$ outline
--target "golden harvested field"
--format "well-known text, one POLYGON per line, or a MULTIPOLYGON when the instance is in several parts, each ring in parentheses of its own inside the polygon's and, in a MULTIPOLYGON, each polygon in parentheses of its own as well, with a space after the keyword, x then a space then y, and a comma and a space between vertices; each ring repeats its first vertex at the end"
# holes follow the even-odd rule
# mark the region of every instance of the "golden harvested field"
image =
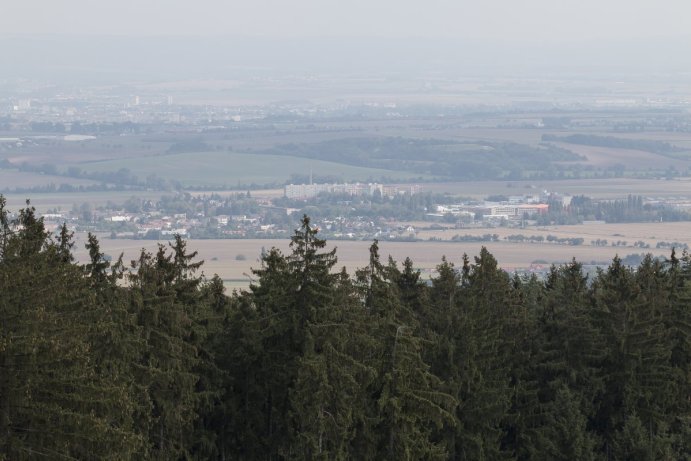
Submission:
POLYGON ((438 193, 447 193, 469 197, 484 198, 491 194, 512 195, 530 195, 537 194, 543 190, 574 195, 584 195, 599 199, 624 199, 628 194, 641 195, 645 197, 691 197, 691 178, 681 178, 673 180, 654 179, 618 178, 602 179, 545 180, 527 181, 485 181, 463 182, 429 183, 422 184, 423 190, 438 193))
MULTIPOLYGON (((251 268, 259 267, 259 258, 262 248, 268 250, 274 245, 285 253, 289 252, 289 240, 190 240, 187 248, 199 251, 199 258, 205 261, 203 268, 205 274, 210 275, 217 273, 233 287, 244 287, 248 285, 251 268), (236 260, 237 255, 243 255, 246 260, 236 260)), ((510 271, 528 267, 536 260, 559 263, 570 261, 573 257, 584 263, 610 261, 616 254, 623 255, 648 251, 656 255, 668 256, 669 250, 642 250, 635 248, 555 245, 551 244, 519 244, 506 242, 484 243, 497 259, 502 268, 510 271)), ((408 256, 414 261, 415 267, 422 270, 426 279, 445 256, 450 261, 461 265, 463 253, 473 256, 478 254, 483 244, 476 242, 385 242, 380 242, 380 254, 385 262, 389 254, 400 263, 408 256)), ((345 266, 352 275, 356 268, 365 266, 368 260, 370 241, 329 241, 329 248, 337 247, 338 267, 345 266)), ((113 240, 100 236, 102 251, 115 258, 123 251, 126 264, 137 257, 142 248, 154 252, 158 243, 154 241, 121 239, 113 240)), ((640 227, 630 230, 623 239, 631 239, 640 233, 648 234, 652 231, 661 236, 671 236, 684 230, 678 225, 669 229, 640 227)), ((79 234, 75 246, 77 259, 83 263, 88 256, 84 246, 86 235, 79 234)), ((576 235, 572 229, 562 229, 562 235, 576 235)), ((603 228, 600 234, 604 235, 613 229, 603 228)), ((686 229, 691 229, 691 223, 686 223, 686 229)), ((523 234, 533 234, 527 229, 523 234)))
MULTIPOLYGON (((691 222, 681 222, 659 223, 595 224, 589 224, 565 226, 546 226, 521 228, 478 228, 458 229, 448 228, 444 230, 425 230, 417 232, 417 237, 424 240, 431 238, 438 238, 444 240, 449 240, 455 235, 467 235, 480 236, 486 234, 497 234, 501 240, 510 235, 522 234, 526 236, 544 236, 553 235, 559 238, 584 238, 584 245, 590 245, 591 240, 603 239, 609 242, 621 240, 627 241, 630 247, 635 242, 640 240, 650 244, 652 250, 659 241, 687 243, 691 247, 691 222)), ((542 251, 542 248, 552 244, 531 244, 537 247, 536 251, 542 251)), ((419 226, 429 223, 412 223, 413 226, 419 226)), ((632 247, 630 252, 641 251, 632 247)), ((625 251, 626 247, 620 250, 625 251)))
POLYGON ((546 228, 546 232, 560 236, 583 237, 587 240, 599 238, 628 240, 631 244, 631 240, 642 240, 654 245, 659 241, 677 241, 691 245, 691 222, 675 222, 663 223, 656 222, 652 223, 601 224, 595 224, 564 226, 553 226, 546 228))

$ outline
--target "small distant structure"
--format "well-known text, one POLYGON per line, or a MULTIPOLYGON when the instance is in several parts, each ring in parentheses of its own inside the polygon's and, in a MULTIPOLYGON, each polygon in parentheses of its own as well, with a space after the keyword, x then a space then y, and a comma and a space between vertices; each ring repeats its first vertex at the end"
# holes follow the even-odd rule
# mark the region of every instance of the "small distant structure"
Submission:
POLYGON ((16 102, 18 103, 12 106, 14 112, 26 112, 30 110, 31 108, 31 99, 22 99, 16 102))
POLYGON ((448 215, 466 219, 481 216, 483 221, 498 222, 505 220, 519 220, 547 214, 549 210, 549 205, 545 203, 513 203, 509 201, 501 203, 487 202, 482 205, 466 205, 462 204, 448 205, 436 205, 435 213, 428 213, 427 215, 433 217, 441 218, 448 215))
POLYGON ((187 235, 187 229, 183 228, 179 228, 177 229, 165 230, 161 230, 161 232, 160 232, 162 236, 169 236, 178 235, 183 236, 187 235))
POLYGON ((417 185, 384 185, 376 183, 345 183, 341 184, 319 183, 312 183, 312 175, 310 170, 310 184, 290 184, 285 186, 284 195, 290 199, 306 199, 314 197, 322 193, 338 194, 342 194, 354 196, 371 196, 378 193, 382 196, 391 197, 406 194, 410 195, 419 194, 422 190, 421 186, 417 185))

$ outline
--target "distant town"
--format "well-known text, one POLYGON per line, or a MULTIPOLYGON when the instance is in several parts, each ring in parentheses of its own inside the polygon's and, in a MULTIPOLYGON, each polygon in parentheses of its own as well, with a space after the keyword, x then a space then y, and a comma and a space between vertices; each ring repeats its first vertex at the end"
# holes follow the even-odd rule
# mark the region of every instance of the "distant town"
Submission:
MULTIPOLYGON (((575 197, 545 190, 538 193, 505 197, 491 196, 484 200, 457 200, 452 196, 427 193, 421 185, 367 184, 354 183, 334 184, 286 184, 282 196, 272 198, 252 195, 252 191, 229 194, 192 194, 187 192, 164 196, 159 200, 142 200, 134 196, 123 203, 94 208, 88 204, 75 205, 69 210, 53 209, 41 214, 49 230, 56 231, 65 223, 70 231, 99 233, 113 239, 167 240, 176 235, 194 239, 265 239, 289 238, 302 215, 309 214, 323 237, 333 240, 381 240, 404 241, 439 240, 489 242, 504 241, 527 244, 534 243, 628 247, 636 249, 650 248, 650 244, 641 241, 565 238, 553 235, 530 235, 531 230, 542 229, 566 218, 588 226, 636 218, 689 220, 688 203, 662 203, 631 195, 624 200, 594 201, 582 196, 575 197), (516 233, 500 236, 491 230, 501 228, 514 229, 516 233), (587 205, 602 211, 597 216, 587 212, 587 205)), ((689 248, 684 242, 657 242, 657 248, 689 248)))
MULTIPOLYGON (((476 252, 485 244, 522 252, 505 267, 529 266, 534 261, 563 262, 571 260, 576 249, 589 260, 607 261, 617 254, 654 252, 659 256, 691 245, 684 232, 638 231, 629 234, 604 226, 622 223, 691 223, 691 101, 686 80, 660 76, 665 82, 621 84, 618 76, 604 76, 596 82, 569 74, 550 79, 522 76, 480 78, 424 73, 414 77, 390 75, 378 79, 364 73, 345 78, 337 73, 275 73, 247 70, 214 81, 133 79, 123 84, 70 84, 33 80, 0 80, 0 193, 9 198, 13 214, 30 198, 52 231, 64 223, 82 239, 88 231, 109 242, 112 254, 137 239, 150 246, 178 235, 212 246, 213 240, 256 239, 288 240, 305 214, 327 240, 448 243, 476 252)), ((433 271, 435 262, 427 262, 423 269, 433 271)))

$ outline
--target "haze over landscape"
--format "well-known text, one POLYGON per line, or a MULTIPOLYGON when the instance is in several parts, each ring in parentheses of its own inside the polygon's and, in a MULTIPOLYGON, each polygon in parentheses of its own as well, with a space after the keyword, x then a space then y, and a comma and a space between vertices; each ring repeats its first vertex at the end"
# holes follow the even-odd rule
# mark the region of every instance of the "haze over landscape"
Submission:
POLYGON ((420 3, 383 0, 372 3, 305 0, 291 2, 271 1, 241 2, 203 1, 192 6, 188 1, 98 2, 67 0, 60 3, 34 0, 5 4, 0 22, 4 50, 11 55, 1 63, 4 75, 30 77, 26 72, 54 72, 56 77, 69 70, 85 72, 92 78, 115 72, 118 78, 155 78, 217 76, 231 78, 238 69, 281 72, 335 71, 349 74, 365 72, 422 74, 444 72, 463 75, 492 72, 506 76, 529 72, 550 73, 568 71, 581 74, 683 72, 691 71, 691 59, 686 51, 691 37, 685 19, 689 13, 689 4, 679 0, 655 4, 645 1, 565 1, 531 0, 519 3, 494 0, 480 3, 439 1, 420 3))
POLYGON ((680 0, 449 1, 187 0, 21 0, 0 7, 0 365, 0 459, 492 459, 675 460, 691 458, 691 34, 688 27, 691 4, 680 0))

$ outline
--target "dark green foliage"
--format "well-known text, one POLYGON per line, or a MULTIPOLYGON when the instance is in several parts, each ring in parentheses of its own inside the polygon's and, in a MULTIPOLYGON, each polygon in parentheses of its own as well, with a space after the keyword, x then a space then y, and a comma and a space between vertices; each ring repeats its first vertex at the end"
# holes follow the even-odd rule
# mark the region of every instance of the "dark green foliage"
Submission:
POLYGON ((625 459, 629 456, 626 447, 634 442, 630 437, 637 427, 631 418, 639 418, 648 430, 649 459, 664 458, 671 442, 667 433, 669 411, 676 402, 670 402, 670 387, 673 383, 670 365, 670 352, 667 330, 663 327, 662 314, 668 293, 665 289, 661 265, 647 258, 635 272, 622 266, 616 257, 611 266, 594 281, 593 298, 601 319, 600 330, 605 338, 605 359, 603 364, 607 372, 603 377, 604 389, 597 415, 598 424, 597 428, 603 437, 607 446, 618 458, 625 459))
POLYGON ((546 281, 507 275, 484 247, 473 262, 466 256, 458 269, 444 258, 429 284, 410 261, 381 263, 377 241, 371 246, 369 264, 351 277, 344 270, 336 271, 336 249, 328 250, 306 216, 293 236, 289 255, 273 249, 263 253, 250 290, 226 296, 221 278, 197 275, 201 264, 179 236, 153 254, 143 251, 130 269, 105 260, 95 236, 88 235, 89 260, 82 267, 73 261, 71 233, 64 225, 54 237, 28 206, 11 219, 0 195, 0 460, 31 459, 315 459, 600 460, 674 460, 691 458, 691 257, 674 253, 666 264, 647 256, 635 270, 625 267, 618 258, 590 282, 577 262, 552 269, 546 281))
POLYGON ((532 146, 509 142, 483 142, 479 144, 437 139, 416 139, 397 137, 356 137, 331 140, 316 143, 288 144, 281 145, 259 152, 265 154, 314 158, 352 165, 409 171, 419 174, 426 174, 457 179, 496 179, 501 178, 520 179, 524 174, 528 176, 537 170, 544 174, 554 174, 555 162, 582 160, 581 157, 567 150, 551 145, 532 146))
POLYGON ((512 297, 510 279, 506 273, 498 269, 496 259, 483 247, 473 265, 464 257, 458 305, 458 323, 455 340, 455 352, 458 362, 458 384, 457 397, 459 401, 458 417, 460 425, 455 438, 457 456, 461 459, 498 459, 504 456, 500 443, 504 435, 502 422, 508 415, 510 400, 510 379, 509 358, 511 333, 509 319, 512 314, 512 297))
POLYGON ((564 142, 574 144, 609 147, 616 148, 641 150, 661 154, 668 154, 684 150, 669 143, 661 141, 640 139, 619 138, 610 136, 603 136, 588 134, 575 134, 567 136, 559 136, 547 134, 542 136, 542 141, 559 142, 564 142))
POLYGON ((192 275, 198 266, 187 263, 193 256, 184 253, 185 249, 180 239, 176 238, 172 254, 168 254, 164 246, 160 244, 156 255, 142 251, 138 260, 132 262, 132 268, 137 270, 129 274, 130 290, 130 310, 135 316, 145 344, 135 364, 138 370, 137 378, 145 388, 152 410, 141 423, 146 429, 147 438, 152 442, 151 453, 154 458, 174 459, 185 456, 188 452, 198 403, 197 384, 199 377, 194 370, 199 366, 198 349, 194 336, 194 311, 199 293, 197 289, 200 280, 192 275))
POLYGON ((574 262, 558 268, 553 267, 535 305, 527 308, 526 313, 530 337, 526 339, 527 357, 519 368, 518 377, 520 384, 516 389, 514 408, 517 416, 512 429, 513 448, 520 459, 531 459, 543 453, 554 459, 593 459, 597 439, 594 434, 587 432, 586 424, 592 412, 592 403, 601 392, 602 386, 598 375, 602 357, 602 341, 596 330, 595 320, 589 308, 587 277, 582 273, 581 264, 574 262))
POLYGON ((365 294, 365 305, 375 345, 374 365, 378 371, 376 379, 372 381, 370 393, 375 407, 373 414, 375 423, 371 428, 376 445, 375 457, 381 459, 444 459, 448 454, 443 444, 433 439, 432 432, 446 424, 454 426, 453 410, 457 403, 452 396, 444 392, 442 381, 429 371, 429 365, 423 361, 423 340, 417 333, 419 328, 414 309, 420 310, 423 299, 423 288, 418 282, 419 274, 412 270, 412 261, 406 260, 403 273, 399 271, 394 261, 390 259, 386 267, 379 261, 378 246, 376 240, 370 248, 370 265, 357 274, 358 283, 365 294))
POLYGON ((137 432, 132 416, 134 397, 126 383, 105 370, 107 363, 98 359, 100 330, 109 319, 109 314, 98 301, 80 267, 71 262, 69 235, 64 227, 57 242, 53 241, 31 207, 21 210, 16 221, 11 224, 0 200, 0 213, 4 231, 2 257, 0 261, 0 395, 0 459, 120 459, 132 457, 144 447, 144 440, 137 432))

